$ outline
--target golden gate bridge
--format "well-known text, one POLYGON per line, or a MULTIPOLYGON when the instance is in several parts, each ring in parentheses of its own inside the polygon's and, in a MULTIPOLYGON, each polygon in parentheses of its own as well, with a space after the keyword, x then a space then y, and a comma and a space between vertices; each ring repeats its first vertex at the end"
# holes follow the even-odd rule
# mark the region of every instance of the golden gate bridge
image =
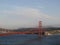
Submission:
POLYGON ((12 32, 4 33, 0 34, 0 36, 4 36, 16 34, 36 34, 40 37, 42 37, 45 33, 45 31, 46 30, 42 29, 42 21, 39 21, 38 28, 38 29, 31 30, 29 31, 17 32, 12 32))

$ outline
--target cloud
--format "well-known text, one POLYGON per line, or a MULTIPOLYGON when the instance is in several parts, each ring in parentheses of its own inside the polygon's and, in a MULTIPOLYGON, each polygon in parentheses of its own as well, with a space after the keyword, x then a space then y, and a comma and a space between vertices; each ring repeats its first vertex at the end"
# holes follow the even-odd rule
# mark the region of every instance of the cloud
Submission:
POLYGON ((0 22, 0 26, 6 28, 17 28, 21 27, 19 28, 24 27, 34 27, 38 26, 38 21, 42 20, 43 21, 43 25, 46 25, 59 24, 60 22, 59 20, 60 18, 51 16, 43 13, 38 9, 25 7, 14 7, 14 9, 12 10, 4 10, 0 11, 0 18, 1 16, 0 22))

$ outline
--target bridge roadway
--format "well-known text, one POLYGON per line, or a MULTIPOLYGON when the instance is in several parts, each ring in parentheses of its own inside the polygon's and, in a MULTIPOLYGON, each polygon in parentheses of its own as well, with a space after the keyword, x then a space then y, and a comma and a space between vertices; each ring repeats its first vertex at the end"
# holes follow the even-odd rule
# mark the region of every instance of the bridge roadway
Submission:
POLYGON ((1 33, 0 36, 4 36, 16 34, 39 34, 37 35, 41 34, 44 34, 44 31, 40 32, 42 31, 39 32, 39 30, 32 30, 34 31, 30 31, 18 32, 13 32, 1 33))

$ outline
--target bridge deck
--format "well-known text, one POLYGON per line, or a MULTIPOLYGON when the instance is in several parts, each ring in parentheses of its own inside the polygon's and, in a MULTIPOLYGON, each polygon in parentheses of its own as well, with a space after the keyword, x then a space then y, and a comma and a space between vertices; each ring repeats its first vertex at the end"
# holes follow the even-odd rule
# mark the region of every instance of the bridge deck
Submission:
MULTIPOLYGON (((1 33, 0 36, 4 36, 16 34, 39 34, 39 31, 27 31, 23 32, 13 32, 1 33)), ((42 32, 43 34, 43 31, 42 32)), ((41 32, 40 31, 40 33, 41 33, 41 32)))

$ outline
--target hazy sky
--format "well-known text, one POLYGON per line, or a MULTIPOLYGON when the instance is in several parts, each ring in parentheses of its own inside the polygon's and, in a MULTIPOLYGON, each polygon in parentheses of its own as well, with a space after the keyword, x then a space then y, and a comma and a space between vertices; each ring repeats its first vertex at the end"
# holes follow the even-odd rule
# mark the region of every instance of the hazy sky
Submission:
POLYGON ((48 26, 46 25, 53 26, 60 26, 60 0, 0 0, 0 27, 7 28, 17 28, 21 27, 19 28, 24 27, 37 27, 38 25, 38 21, 40 21, 41 20, 43 24, 43 26, 48 26))

